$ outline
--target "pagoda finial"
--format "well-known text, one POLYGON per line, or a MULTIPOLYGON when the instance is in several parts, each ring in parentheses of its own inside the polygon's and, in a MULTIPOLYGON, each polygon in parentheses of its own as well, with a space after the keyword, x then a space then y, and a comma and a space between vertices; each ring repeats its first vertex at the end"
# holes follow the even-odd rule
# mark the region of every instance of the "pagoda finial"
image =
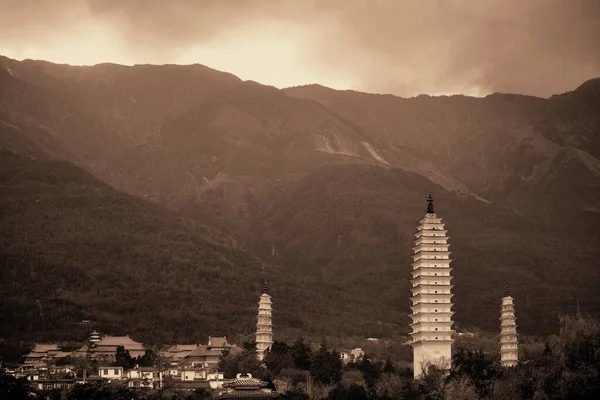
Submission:
POLYGON ((264 293, 268 293, 268 288, 267 281, 264 281, 263 292, 264 293))
POLYGON ((509 286, 508 283, 505 287, 505 296, 510 296, 509 286))
POLYGON ((434 212, 433 202, 434 200, 431 194, 432 193, 430 193, 427 199, 428 204, 427 207, 427 213, 429 214, 433 214, 434 212))

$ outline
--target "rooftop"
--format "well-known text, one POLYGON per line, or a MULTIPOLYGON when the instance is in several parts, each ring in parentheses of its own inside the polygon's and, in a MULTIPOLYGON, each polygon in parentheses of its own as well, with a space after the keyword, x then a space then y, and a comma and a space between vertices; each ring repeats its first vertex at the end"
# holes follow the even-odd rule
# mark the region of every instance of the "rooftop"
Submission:
POLYGON ((100 342, 97 343, 96 347, 103 346, 123 346, 127 349, 143 349, 143 344, 135 341, 127 335, 125 336, 103 336, 100 342))
POLYGON ((209 347, 229 347, 226 336, 222 337, 210 337, 209 335, 208 346, 209 347))
POLYGON ((174 352, 191 351, 195 350, 198 346, 197 344, 177 344, 166 350, 169 352, 174 352))
POLYGON ((221 394, 218 398, 224 399, 235 398, 248 398, 252 399, 253 398, 257 399, 272 398, 279 398, 279 394, 272 392, 261 390, 241 390, 239 391, 235 390, 226 392, 221 394))
POLYGON ((39 353, 51 351, 58 351, 60 350, 58 346, 58 344, 54 343, 50 344, 35 344, 34 349, 33 347, 32 352, 37 352, 39 353))
POLYGON ((216 356, 220 356, 222 353, 222 351, 218 349, 212 349, 205 345, 200 345, 194 350, 185 356, 185 358, 192 357, 197 357, 216 356))

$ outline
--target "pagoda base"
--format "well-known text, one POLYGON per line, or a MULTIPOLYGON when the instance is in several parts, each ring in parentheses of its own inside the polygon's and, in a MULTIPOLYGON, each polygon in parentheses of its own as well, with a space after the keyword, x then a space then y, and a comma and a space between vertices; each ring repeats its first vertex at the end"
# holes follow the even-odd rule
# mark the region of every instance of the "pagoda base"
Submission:
POLYGON ((451 366, 451 341, 420 341, 416 342, 413 342, 413 359, 414 379, 420 379, 431 365, 444 370, 449 370, 451 366))

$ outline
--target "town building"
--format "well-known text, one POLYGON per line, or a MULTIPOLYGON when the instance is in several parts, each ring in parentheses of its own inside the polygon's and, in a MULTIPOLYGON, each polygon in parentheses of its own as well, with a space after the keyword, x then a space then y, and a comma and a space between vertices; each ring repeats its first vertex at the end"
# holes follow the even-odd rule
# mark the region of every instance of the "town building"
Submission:
POLYGON ((268 293, 268 287, 266 281, 264 284, 263 291, 259 301, 257 321, 256 340, 257 357, 259 361, 263 360, 267 349, 270 349, 273 343, 272 322, 272 306, 271 297, 268 293))
POLYGON ((414 242, 411 285, 412 297, 411 317, 414 377, 419 379, 430 365, 449 370, 451 366, 451 350, 454 332, 452 328, 453 322, 452 301, 451 264, 447 232, 441 218, 436 215, 433 205, 433 198, 429 194, 426 214, 419 222, 414 242))
POLYGON ((518 365, 518 344, 516 319, 514 309, 513 299, 510 295, 509 289, 507 284, 505 291, 505 295, 502 299, 500 323, 501 322, 500 346, 501 364, 502 367, 512 367, 518 365))

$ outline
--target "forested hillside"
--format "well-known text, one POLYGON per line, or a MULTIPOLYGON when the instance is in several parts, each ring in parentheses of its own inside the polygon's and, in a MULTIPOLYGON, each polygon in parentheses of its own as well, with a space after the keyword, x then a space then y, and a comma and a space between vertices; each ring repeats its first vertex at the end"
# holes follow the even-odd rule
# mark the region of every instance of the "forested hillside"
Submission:
POLYGON ((598 81, 589 81, 573 92, 547 99, 513 95, 494 95, 483 98, 422 96, 411 99, 337 91, 316 86, 278 90, 198 65, 73 67, 29 60, 20 62, 0 57, 0 109, 2 261, 2 319, 9 322, 24 314, 17 324, 2 324, 4 337, 55 338, 64 334, 81 338, 82 333, 68 327, 83 319, 93 319, 104 332, 128 332, 150 341, 203 341, 208 334, 247 335, 254 330, 256 304, 263 278, 269 280, 274 298, 276 333, 286 339, 307 335, 394 337, 408 332, 408 285, 412 233, 425 211, 425 195, 433 192, 437 212, 448 225, 453 258, 457 328, 496 330, 499 303, 504 284, 511 284, 523 333, 544 334, 556 330, 559 314, 574 312, 578 301, 583 311, 597 316, 600 310, 597 233, 600 211, 600 164, 598 158, 598 81))

